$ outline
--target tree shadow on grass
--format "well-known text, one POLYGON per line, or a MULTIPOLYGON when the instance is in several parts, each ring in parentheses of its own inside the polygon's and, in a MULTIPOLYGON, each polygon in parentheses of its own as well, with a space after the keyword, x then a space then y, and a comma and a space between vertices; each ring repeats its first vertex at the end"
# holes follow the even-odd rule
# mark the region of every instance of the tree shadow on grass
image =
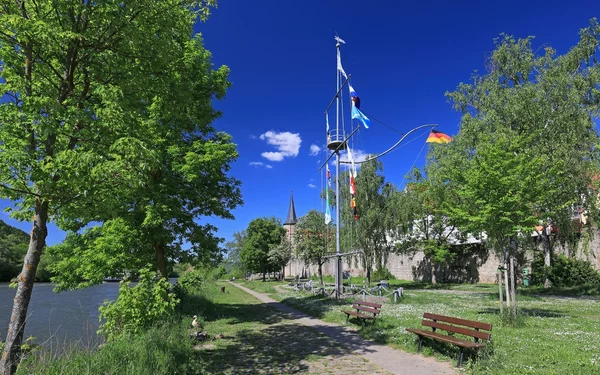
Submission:
POLYGON ((283 318, 281 314, 275 313, 268 304, 246 304, 242 302, 240 304, 228 303, 216 303, 209 299, 199 295, 187 295, 179 306, 179 313, 185 316, 199 315, 205 322, 215 321, 223 319, 229 319, 228 324, 239 324, 249 322, 259 322, 265 324, 272 324, 280 322, 283 318))
POLYGON ((289 297, 282 300, 283 304, 294 308, 319 319, 324 317, 327 312, 331 310, 332 307, 339 307, 341 315, 341 309, 344 307, 350 308, 352 301, 345 299, 337 299, 319 296, 300 296, 298 297, 289 297))
MULTIPOLYGON (((559 311, 533 308, 518 308, 518 313, 526 317, 537 317, 558 318, 570 316, 559 311)), ((500 313, 499 308, 487 308, 476 312, 479 314, 486 314, 499 315, 500 313)))
POLYGON ((309 367, 308 362, 317 357, 331 356, 335 358, 347 354, 349 349, 352 349, 352 343, 342 346, 319 334, 309 327, 291 323, 282 323, 268 326, 258 331, 248 330, 239 331, 231 341, 224 342, 225 348, 201 348, 198 353, 202 363, 211 374, 221 375, 238 374, 259 374, 263 375, 278 374, 296 374, 306 372, 309 367))

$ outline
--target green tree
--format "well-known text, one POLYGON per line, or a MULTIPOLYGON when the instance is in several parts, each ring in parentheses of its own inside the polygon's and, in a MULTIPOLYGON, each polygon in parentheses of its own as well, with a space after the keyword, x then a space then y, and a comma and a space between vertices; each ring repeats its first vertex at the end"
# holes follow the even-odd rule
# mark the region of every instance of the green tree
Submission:
POLYGON ((293 246, 291 241, 285 235, 279 244, 273 246, 269 251, 269 262, 273 265, 274 269, 278 270, 282 270, 281 275, 283 278, 284 274, 283 270, 285 266, 289 263, 292 257, 292 252, 293 246))
POLYGON ((385 266, 392 246, 388 237, 389 231, 393 224, 391 219, 390 198, 396 190, 394 186, 385 182, 385 177, 378 172, 383 171, 383 163, 377 160, 373 160, 362 164, 355 180, 357 192, 356 200, 359 219, 355 220, 350 203, 351 198, 348 186, 348 172, 341 173, 340 182, 341 222, 342 226, 341 233, 343 246, 351 251, 358 250, 362 252, 358 257, 366 273, 367 283, 371 282, 371 273, 375 267, 379 269, 385 266))
POLYGON ((246 230, 247 238, 244 242, 240 256, 245 268, 251 272, 263 273, 263 282, 266 278, 266 273, 278 270, 278 265, 274 264, 269 257, 270 250, 281 243, 285 235, 286 231, 278 219, 262 217, 252 220, 249 224, 246 230))
MULTIPOLYGON (((455 91, 447 94, 456 109, 462 112, 460 132, 450 144, 433 148, 431 159, 443 183, 449 184, 458 194, 458 199, 447 207, 447 213, 465 223, 464 228, 474 233, 485 231, 490 241, 510 256, 515 253, 518 236, 528 236, 537 224, 549 217, 558 225, 563 236, 570 236, 572 210, 577 206, 584 206, 594 213, 591 187, 592 171, 596 170, 598 137, 592 121, 598 116, 600 92, 597 87, 600 76, 600 68, 594 57, 598 50, 599 25, 592 19, 590 27, 581 30, 579 43, 563 56, 557 56, 554 50, 547 46, 543 55, 536 55, 531 45, 532 37, 516 40, 509 35, 497 40, 497 46, 489 61, 489 73, 483 76, 475 75, 472 84, 461 83, 455 91)), ((548 242, 545 251, 550 252, 548 242)))
POLYGON ((321 287, 323 284, 323 275, 322 266, 327 260, 326 256, 335 252, 335 230, 333 223, 325 224, 324 214, 315 210, 310 210, 307 214, 299 218, 296 228, 294 239, 296 252, 299 258, 308 264, 317 265, 321 287))
POLYGON ((448 205, 455 196, 447 184, 436 184, 428 177, 422 175, 419 169, 415 168, 408 176, 409 181, 403 191, 398 191, 392 196, 391 201, 394 223, 392 231, 397 239, 396 250, 400 252, 410 252, 423 251, 425 259, 431 264, 431 283, 436 284, 436 273, 438 266, 451 261, 455 259, 456 255, 452 242, 460 242, 465 239, 465 235, 458 230, 458 225, 454 219, 444 214, 443 206, 448 205))
POLYGON ((225 244, 225 248, 227 256, 225 260, 225 267, 227 272, 231 273, 235 270, 237 270, 243 274, 243 265, 241 259, 241 253, 245 242, 247 237, 245 230, 233 233, 233 240, 229 241, 225 244))
POLYGON ((52 220, 63 229, 77 230, 93 220, 103 221, 116 207, 120 207, 121 198, 131 196, 128 189, 136 190, 143 187, 147 175, 161 166, 161 133, 156 132, 161 119, 153 117, 163 98, 154 94, 168 87, 172 78, 173 60, 178 60, 189 43, 193 24, 198 17, 207 17, 208 5, 214 5, 214 1, 173 1, 127 0, 120 2, 71 2, 42 0, 31 3, 21 0, 3 4, 0 20, 0 94, 3 99, 0 109, 0 156, 0 198, 9 199, 15 202, 14 218, 33 221, 29 245, 18 283, 12 314, 0 365, 0 374, 12 374, 16 370, 28 306, 37 268, 45 243, 48 221, 52 220))

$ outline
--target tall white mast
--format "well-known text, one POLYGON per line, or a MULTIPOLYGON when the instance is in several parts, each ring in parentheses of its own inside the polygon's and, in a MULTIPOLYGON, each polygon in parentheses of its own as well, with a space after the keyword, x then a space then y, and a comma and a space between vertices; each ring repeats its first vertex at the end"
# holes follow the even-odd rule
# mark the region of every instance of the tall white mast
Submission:
MULTIPOLYGON (((340 298, 343 291, 343 285, 342 270, 343 266, 342 259, 340 255, 340 191, 339 187, 340 165, 340 150, 339 148, 335 150, 336 156, 336 233, 336 265, 335 269, 336 273, 335 278, 336 298, 340 298)), ((337 36, 335 37, 336 43, 336 75, 337 79, 336 88, 337 95, 336 96, 336 135, 339 140, 343 140, 343 131, 340 133, 339 124, 340 98, 340 83, 341 73, 339 69, 340 55, 340 47, 341 43, 345 43, 342 39, 337 36)))

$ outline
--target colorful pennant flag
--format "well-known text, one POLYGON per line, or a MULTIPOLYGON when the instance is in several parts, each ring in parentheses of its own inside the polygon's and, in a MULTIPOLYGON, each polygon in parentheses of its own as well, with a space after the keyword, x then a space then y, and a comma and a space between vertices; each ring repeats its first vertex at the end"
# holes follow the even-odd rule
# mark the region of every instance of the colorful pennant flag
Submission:
POLYGON ((360 99, 357 94, 353 87, 350 85, 349 84, 349 89, 352 103, 356 108, 360 109, 360 99))
POLYGON ((329 197, 329 190, 331 186, 331 178, 329 168, 327 163, 326 165, 326 177, 327 181, 326 194, 326 206, 325 219, 325 223, 326 225, 330 223, 332 219, 331 214, 330 204, 329 197))
POLYGON ((352 119, 357 119, 362 122, 363 125, 368 129, 370 125, 370 120, 354 105, 352 105, 352 109, 351 116, 352 119))
POLYGON ((435 130, 432 130, 426 141, 426 142, 431 143, 449 143, 452 139, 451 137, 446 134, 443 133, 435 130))
POLYGON ((350 177, 349 180, 350 184, 351 204, 351 208, 353 209, 353 213, 355 220, 358 220, 358 213, 356 205, 356 192, 355 179, 357 175, 356 166, 353 159, 352 152, 350 148, 347 149, 349 159, 351 163, 351 168, 349 173, 350 177))

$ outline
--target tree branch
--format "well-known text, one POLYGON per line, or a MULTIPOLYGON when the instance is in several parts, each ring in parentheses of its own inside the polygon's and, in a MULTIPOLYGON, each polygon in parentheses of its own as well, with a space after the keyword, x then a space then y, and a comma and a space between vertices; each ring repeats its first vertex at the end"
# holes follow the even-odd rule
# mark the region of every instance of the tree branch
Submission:
POLYGON ((32 191, 26 190, 18 189, 7 186, 3 184, 0 184, 0 188, 2 188, 6 190, 12 191, 29 195, 32 195, 37 197, 41 197, 41 195, 36 193, 30 192, 32 191))

